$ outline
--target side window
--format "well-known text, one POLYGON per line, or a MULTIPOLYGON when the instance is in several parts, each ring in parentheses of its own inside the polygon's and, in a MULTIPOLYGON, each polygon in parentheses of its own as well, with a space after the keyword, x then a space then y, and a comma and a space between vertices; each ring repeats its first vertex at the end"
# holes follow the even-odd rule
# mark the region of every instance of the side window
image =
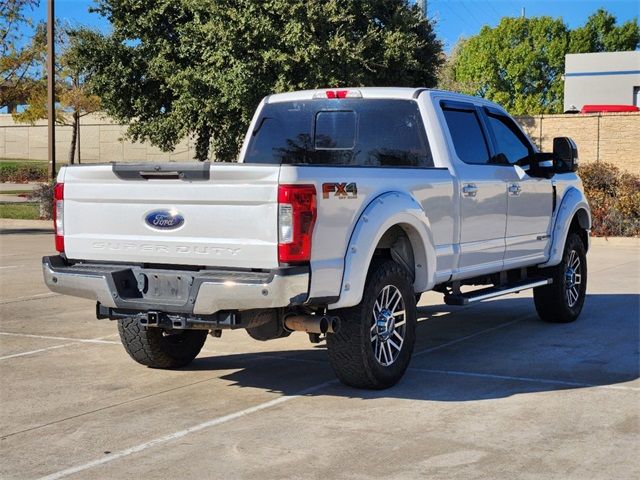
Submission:
POLYGON ((490 127, 494 134, 496 140, 498 153, 502 154, 506 157, 510 164, 515 164, 527 158, 531 152, 531 147, 522 136, 522 134, 512 120, 505 116, 489 113, 488 116, 490 127))
POLYGON ((490 155, 485 136, 482 130, 479 119, 475 110, 467 110, 448 108, 444 107, 443 111, 456 153, 463 162, 470 164, 488 164, 490 155))
POLYGON ((426 136, 425 130, 417 104, 410 101, 400 101, 383 105, 372 102, 368 103, 365 101, 361 110, 359 128, 359 138, 357 148, 358 164, 366 166, 379 166, 400 167, 404 166, 419 167, 433 167, 433 160, 426 136))

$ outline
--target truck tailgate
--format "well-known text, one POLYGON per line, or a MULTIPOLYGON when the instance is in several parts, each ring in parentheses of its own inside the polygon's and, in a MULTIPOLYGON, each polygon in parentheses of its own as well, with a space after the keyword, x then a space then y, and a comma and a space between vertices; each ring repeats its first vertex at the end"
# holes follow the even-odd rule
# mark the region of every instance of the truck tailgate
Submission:
POLYGON ((64 183, 64 230, 65 252, 68 259, 246 268, 274 268, 278 266, 277 249, 277 198, 279 165, 216 164, 209 167, 192 164, 191 171, 201 176, 184 175, 180 178, 167 172, 186 167, 182 164, 163 164, 157 167, 164 175, 153 175, 154 164, 121 167, 110 165, 77 166, 65 168, 61 179, 64 183))

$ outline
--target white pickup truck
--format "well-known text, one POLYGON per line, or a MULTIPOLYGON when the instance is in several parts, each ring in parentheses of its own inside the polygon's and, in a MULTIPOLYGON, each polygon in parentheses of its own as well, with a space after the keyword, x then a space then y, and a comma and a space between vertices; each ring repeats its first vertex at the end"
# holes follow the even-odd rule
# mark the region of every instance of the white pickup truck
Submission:
POLYGON ((397 382, 408 366, 414 345, 419 294, 431 290, 441 292, 448 305, 462 305, 532 288, 538 316, 550 322, 571 322, 579 316, 585 297, 591 214, 578 177, 576 145, 568 138, 555 138, 553 153, 541 153, 502 107, 482 99, 422 88, 361 88, 303 91, 267 96, 260 104, 250 126, 237 163, 106 164, 62 168, 55 191, 56 256, 43 258, 44 281, 52 291, 96 300, 98 318, 117 319, 124 348, 138 363, 158 368, 178 368, 191 362, 200 351, 209 332, 218 337, 224 329, 246 329, 254 339, 267 340, 288 336, 293 331, 306 331, 313 343, 326 339, 330 363, 341 382, 360 388, 386 388, 397 382))

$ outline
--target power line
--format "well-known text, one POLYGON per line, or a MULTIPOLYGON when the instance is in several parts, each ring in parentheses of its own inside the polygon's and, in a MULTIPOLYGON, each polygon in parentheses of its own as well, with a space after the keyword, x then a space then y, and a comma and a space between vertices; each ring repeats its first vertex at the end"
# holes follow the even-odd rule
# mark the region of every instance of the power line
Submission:
POLYGON ((448 11, 454 15, 463 23, 473 31, 475 29, 473 25, 471 24, 467 18, 457 12, 451 5, 446 3, 447 2, 440 2, 440 8, 444 8, 446 6, 448 11))
POLYGON ((463 1, 458 2, 460 3, 465 10, 466 10, 473 20, 474 20, 481 26, 483 26, 486 22, 482 23, 484 22, 479 21, 467 6, 465 2, 463 1))

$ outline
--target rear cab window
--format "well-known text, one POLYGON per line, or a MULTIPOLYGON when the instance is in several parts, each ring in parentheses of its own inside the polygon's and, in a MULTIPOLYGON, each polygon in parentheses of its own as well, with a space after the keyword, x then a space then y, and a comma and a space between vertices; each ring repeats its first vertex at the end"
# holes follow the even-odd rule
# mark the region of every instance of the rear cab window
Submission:
POLYGON ((348 166, 395 167, 433 167, 433 160, 417 103, 412 100, 388 99, 315 99, 300 101, 282 102, 264 105, 251 136, 243 163, 348 166))

